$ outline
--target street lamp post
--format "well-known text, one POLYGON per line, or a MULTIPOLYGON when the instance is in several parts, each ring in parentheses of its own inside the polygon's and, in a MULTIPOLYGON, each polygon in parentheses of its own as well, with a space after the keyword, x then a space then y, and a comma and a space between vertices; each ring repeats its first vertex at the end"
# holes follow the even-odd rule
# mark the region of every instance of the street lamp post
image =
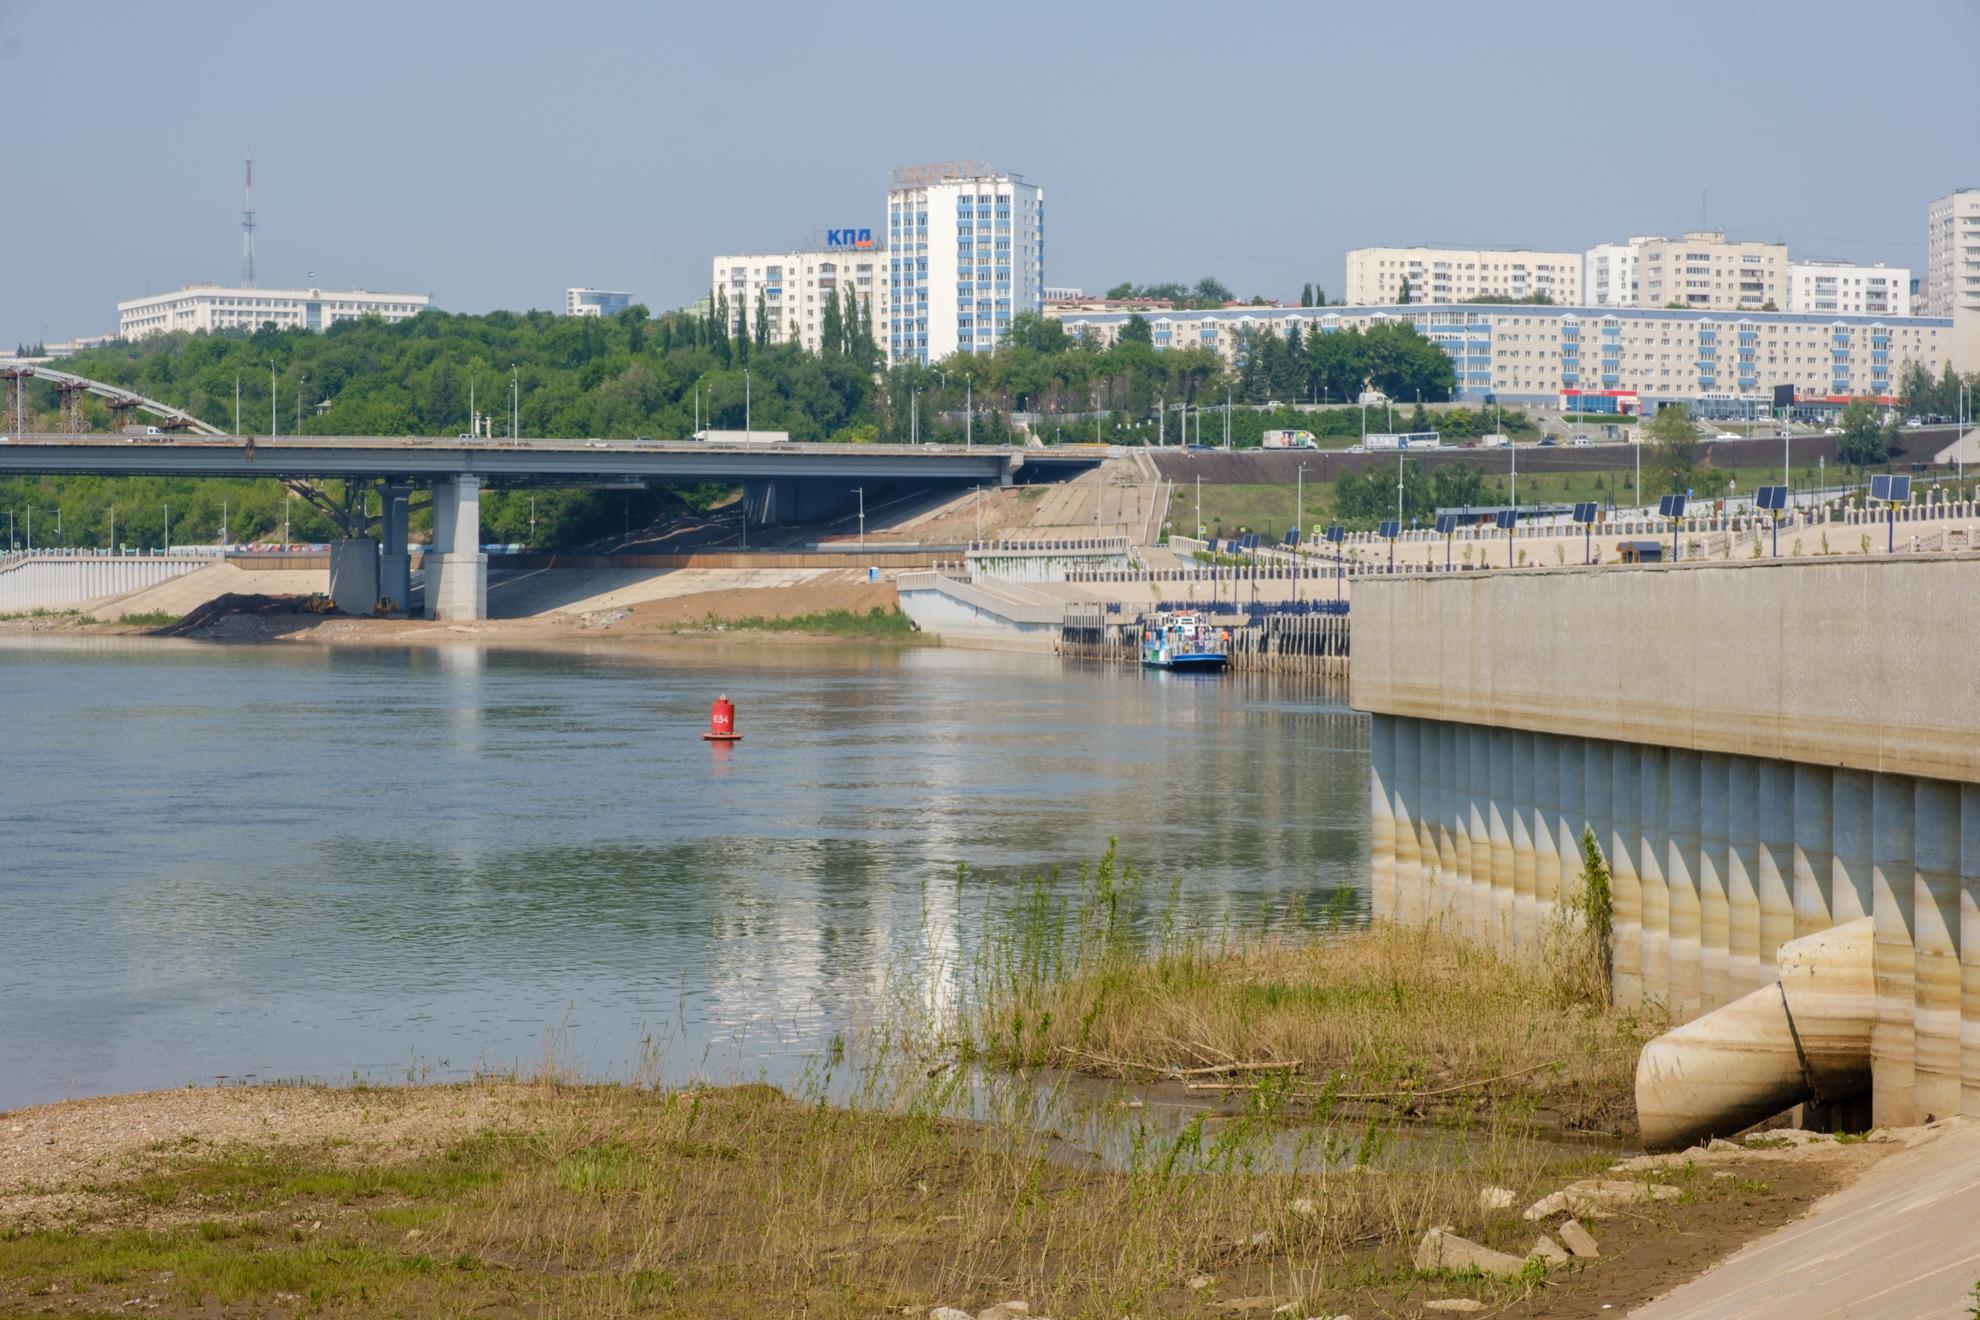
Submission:
POLYGON ((1301 565, 1301 546, 1305 536, 1303 514, 1303 474, 1307 464, 1303 462, 1296 467, 1296 494, 1294 527, 1295 531, 1293 573, 1293 600, 1296 605, 1299 599, 1299 580, 1301 565))
POLYGON ((272 359, 270 363, 271 379, 271 439, 275 437, 278 431, 278 417, 277 376, 275 363, 272 359))
POLYGON ((864 542, 864 489, 862 487, 854 489, 858 499, 859 545, 863 550, 864 542))
POLYGON ((519 368, 512 363, 512 446, 519 447, 519 368))

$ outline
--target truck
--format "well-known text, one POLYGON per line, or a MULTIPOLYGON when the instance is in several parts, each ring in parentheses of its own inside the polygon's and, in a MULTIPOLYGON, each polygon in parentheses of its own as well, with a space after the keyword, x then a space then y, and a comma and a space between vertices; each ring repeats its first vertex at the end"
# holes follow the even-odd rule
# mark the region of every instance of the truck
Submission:
POLYGON ((1394 434, 1382 433, 1371 433, 1366 438, 1365 447, 1368 451, 1411 450, 1441 449, 1440 433, 1433 431, 1394 434))
POLYGON ((1303 430, 1274 429, 1264 431, 1262 437, 1262 447, 1269 449, 1317 449, 1317 444, 1314 437, 1310 432, 1303 430))
POLYGON ((791 440, 788 431, 752 430, 702 430, 694 433, 692 437, 695 441, 724 445, 783 443, 791 440))

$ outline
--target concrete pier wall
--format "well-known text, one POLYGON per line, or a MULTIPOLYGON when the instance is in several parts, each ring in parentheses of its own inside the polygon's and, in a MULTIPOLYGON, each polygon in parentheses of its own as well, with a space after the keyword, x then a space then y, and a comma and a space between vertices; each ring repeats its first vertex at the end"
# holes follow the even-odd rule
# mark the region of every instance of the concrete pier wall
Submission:
POLYGON ((1377 916, 1434 925, 1522 958, 1537 957, 1582 894, 1581 836, 1589 832, 1611 869, 1614 992, 1622 1004, 1661 1004, 1683 1022, 1774 981, 1781 944, 1867 916, 1874 926, 1873 1121, 1885 1125, 1980 1111, 1980 675, 1980 620, 1959 606, 1980 594, 1980 557, 1928 563, 1881 561, 1408 578, 1362 584, 1350 702, 1372 714, 1380 810, 1371 838, 1377 916))
POLYGON ((0 556, 0 614, 70 609, 85 602, 136 591, 203 569, 217 561, 216 555, 124 556, 38 552, 0 556))

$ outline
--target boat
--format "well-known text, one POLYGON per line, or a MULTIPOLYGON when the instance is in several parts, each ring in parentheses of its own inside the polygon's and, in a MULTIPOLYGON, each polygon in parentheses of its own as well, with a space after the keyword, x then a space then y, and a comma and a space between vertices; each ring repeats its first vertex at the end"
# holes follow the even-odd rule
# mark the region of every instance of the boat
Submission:
POLYGON ((1228 649, 1219 639, 1219 633, 1198 614, 1190 612, 1156 614, 1142 618, 1142 667, 1181 672, 1223 672, 1228 662, 1228 649))

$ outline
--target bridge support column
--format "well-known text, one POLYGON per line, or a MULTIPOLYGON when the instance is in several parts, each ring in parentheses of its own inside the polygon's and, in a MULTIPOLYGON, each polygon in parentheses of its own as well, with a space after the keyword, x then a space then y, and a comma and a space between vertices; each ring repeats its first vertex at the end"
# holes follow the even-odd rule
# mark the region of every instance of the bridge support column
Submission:
POLYGON ((1489 823, 1491 782, 1489 775, 1491 730, 1483 726, 1469 725, 1466 750, 1468 830, 1471 841, 1471 894, 1466 928, 1474 939, 1482 943, 1491 940, 1494 929, 1494 846, 1489 823))
POLYGON ((1832 924, 1830 900, 1832 877, 1832 815, 1834 791, 1829 768, 1796 762, 1794 770, 1794 830, 1792 847, 1794 926, 1796 938, 1828 928, 1832 924))
POLYGON ((1379 919, 1394 921, 1397 917, 1395 898, 1395 833, 1393 813, 1395 725, 1399 722, 1394 716, 1374 715, 1370 722, 1371 766, 1370 881, 1372 914, 1379 919))
POLYGON ((487 558, 480 551, 479 498, 481 481, 475 475, 437 479, 434 486, 434 546, 425 563, 425 616, 431 619, 447 621, 472 621, 487 618, 487 558))
POLYGON ((1427 926, 1436 924, 1440 918, 1440 900, 1447 878, 1442 869, 1442 857, 1437 835, 1441 816, 1437 721, 1418 720, 1416 724, 1418 749, 1416 802, 1418 807, 1417 830, 1420 874, 1418 922, 1427 926))
POLYGON ((1738 996, 1731 990, 1729 975, 1729 911, 1727 883, 1729 808, 1729 756, 1724 753, 1703 753, 1700 765, 1699 814, 1700 843, 1697 878, 1700 922, 1699 988, 1702 1004, 1716 1007, 1738 996))
POLYGON ((1451 819, 1455 869, 1452 891, 1452 907, 1449 917, 1449 930, 1455 937, 1468 938, 1473 930, 1474 894, 1471 759, 1471 742, 1475 729, 1468 724, 1451 725, 1452 739, 1448 767, 1450 789, 1448 807, 1451 819))
POLYGON ((1980 1120, 1980 785, 1961 785, 1960 933, 1959 938, 1962 1013, 1961 1029, 1962 1114, 1980 1120))
POLYGON ((1832 800, 1831 815, 1831 910, 1836 924, 1873 914, 1871 871, 1872 845, 1872 789, 1869 771, 1836 768, 1831 775, 1832 800))
POLYGON ((1759 792, 1756 822, 1758 834, 1756 889, 1759 907, 1759 965, 1763 983, 1776 979, 1778 946, 1794 938, 1792 834, 1794 803, 1793 767, 1786 762, 1770 759, 1761 762, 1759 769, 1759 792))
POLYGON ((1643 945, 1641 884, 1636 865, 1639 836, 1641 752, 1635 744, 1611 743, 1611 830, 1608 852, 1612 873, 1614 928, 1614 985, 1617 1004, 1635 1007, 1643 1002, 1643 945))
POLYGON ((1537 947, 1542 947, 1556 919, 1561 888, 1562 864, 1558 849, 1559 833, 1562 744, 1567 740, 1550 734, 1534 734, 1532 809, 1532 839, 1535 862, 1534 907, 1537 947))
POLYGON ((1919 779, 1915 799, 1914 1101, 1920 1122, 1961 1113, 1961 999, 1960 936, 1961 788, 1957 784, 1935 779, 1919 779))
POLYGON ((1394 882, 1396 919, 1404 925, 1416 925, 1423 919, 1420 899, 1421 879, 1415 814, 1420 805, 1418 763, 1419 739, 1416 719, 1400 718, 1395 721, 1394 748, 1394 783, 1391 796, 1394 834, 1394 882))
POLYGON ((1727 793, 1727 822, 1728 990, 1736 997, 1760 988, 1765 982, 1760 956, 1760 923, 1758 889, 1758 857, 1759 763, 1753 758, 1734 754, 1728 758, 1727 793))
POLYGON ((390 603, 392 610, 403 611, 410 609, 410 557, 408 543, 410 487, 402 484, 386 483, 381 488, 382 511, 379 580, 379 598, 390 603))
MULTIPOLYGON (((1609 745, 1592 739, 1584 741, 1583 797, 1588 827, 1605 861, 1609 861, 1613 856, 1610 845, 1611 819, 1613 811, 1611 782, 1612 758, 1609 745)), ((1611 921, 1614 917, 1613 865, 1611 865, 1611 921)), ((1612 924, 1611 936, 1613 953, 1614 933, 1612 924)))
POLYGON ((1511 735, 1510 825, 1513 873, 1512 948, 1521 955, 1530 955, 1536 950, 1538 929, 1535 898, 1534 788, 1535 734, 1516 730, 1511 735))
POLYGON ((1663 748, 1645 746, 1638 749, 1639 762, 1637 830, 1637 871, 1641 894, 1642 960, 1642 994, 1645 1002, 1670 1002, 1669 895, 1665 878, 1665 831, 1668 821, 1667 751, 1663 748))
POLYGON ((1909 777, 1879 773, 1873 778, 1873 849, 1872 866, 1876 1004, 1871 1040, 1873 1070, 1872 1121, 1879 1126, 1910 1125, 1915 1119, 1914 928, 1915 867, 1914 844, 1915 785, 1909 777))
POLYGON ((1436 753, 1438 881, 1436 918, 1439 930, 1448 933, 1454 931, 1454 915, 1462 909, 1462 885, 1457 853, 1456 803, 1459 797, 1454 768, 1458 727, 1447 721, 1438 720, 1431 725, 1436 753))
POLYGON ((1555 852, 1558 869, 1558 903, 1576 902, 1582 897, 1580 837, 1588 818, 1586 802, 1586 742, 1580 737, 1556 738, 1557 753, 1555 771, 1556 794, 1555 831, 1555 852))
POLYGON ((1702 943, 1702 906, 1698 889, 1699 854, 1701 849, 1701 753, 1686 749, 1673 749, 1668 753, 1666 890, 1668 898, 1669 998, 1675 1018, 1685 1022, 1697 1016, 1701 1008, 1702 943))
POLYGON ((1495 727, 1489 731, 1488 770, 1485 786, 1491 869, 1491 903, 1489 923, 1485 937, 1491 947, 1503 950, 1514 948, 1514 857, 1513 850, 1511 784, 1513 736, 1512 731, 1495 727))

